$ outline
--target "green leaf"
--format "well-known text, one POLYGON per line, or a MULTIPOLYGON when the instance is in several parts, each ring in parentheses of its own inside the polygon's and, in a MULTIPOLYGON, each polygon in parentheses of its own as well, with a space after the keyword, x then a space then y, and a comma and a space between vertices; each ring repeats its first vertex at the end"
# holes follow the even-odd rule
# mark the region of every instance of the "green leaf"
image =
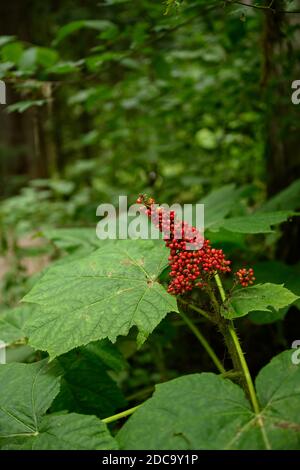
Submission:
POLYGON ((31 437, 24 439, 15 439, 15 441, 3 447, 3 449, 15 450, 113 450, 117 449, 116 443, 109 433, 104 423, 94 416, 88 416, 72 413, 64 415, 48 415, 43 418, 37 436, 31 437))
POLYGON ((120 61, 123 56, 123 54, 118 52, 107 52, 105 53, 99 54, 88 57, 85 60, 86 65, 88 70, 91 71, 95 71, 105 63, 107 62, 114 61, 120 61))
MULTIPOLYGON (((287 289, 288 289, 298 296, 300 296, 300 266, 294 265, 287 265, 279 261, 264 261, 266 262, 255 263, 254 268, 255 275, 257 283, 271 282, 277 284, 284 284, 287 289)), ((283 319, 288 311, 290 307, 285 307, 275 312, 251 312, 249 317, 254 323, 263 324, 271 323, 283 319)), ((300 309, 300 302, 299 300, 294 303, 294 306, 300 309)))
POLYGON ((56 193, 60 195, 69 195, 74 191, 75 187, 75 186, 74 182, 66 180, 60 179, 53 179, 49 181, 49 187, 56 193))
POLYGON ((1 63, 0 64, 0 78, 5 77, 7 71, 8 71, 14 67, 14 63, 12 62, 3 62, 1 63))
POLYGON ((265 211, 288 210, 295 210, 299 209, 300 205, 299 200, 300 202, 300 178, 294 182, 290 186, 283 190, 270 199, 260 208, 260 212, 265 211))
POLYGON ((236 202, 240 194, 240 190, 237 190, 234 184, 230 184, 222 187, 216 190, 214 190, 201 200, 201 203, 204 204, 205 216, 205 228, 208 228, 214 225, 218 224, 224 220, 231 210, 236 202))
POLYGON ((0 448, 5 449, 39 449, 43 450, 112 449, 116 448, 115 440, 110 435, 104 423, 94 416, 87 416, 75 414, 68 414, 60 415, 56 414, 44 415, 59 391, 61 373, 56 362, 49 364, 45 361, 32 364, 12 364, 0 365, 1 394, 0 399, 0 448))
POLYGON ((59 56, 56 50, 50 48, 42 47, 37 47, 37 64, 45 68, 54 66, 54 65, 58 62, 59 56))
POLYGON ((248 247, 245 237, 247 235, 239 233, 231 232, 221 228, 215 231, 214 226, 210 231, 210 229, 205 232, 207 237, 215 248, 222 248, 224 252, 225 252, 229 255, 234 251, 238 249, 241 250, 246 250, 248 247))
POLYGON ((87 346, 69 352, 59 358, 58 361, 64 372, 64 376, 61 383, 61 390, 53 404, 52 411, 68 410, 70 412, 74 412, 86 414, 94 414, 101 418, 115 413, 118 408, 125 407, 126 403, 123 395, 117 385, 107 373, 105 364, 100 360, 98 355, 91 350, 87 346))
POLYGON ((26 326, 30 344, 37 349, 46 350, 53 358, 78 346, 100 339, 109 338, 113 343, 119 335, 127 335, 132 326, 137 326, 138 330, 137 342, 140 346, 169 311, 178 311, 175 297, 171 296, 158 282, 158 276, 167 264, 168 251, 162 244, 139 240, 122 240, 115 243, 103 242, 103 247, 86 257, 72 262, 51 268, 24 298, 26 302, 38 303, 41 307, 26 326))
POLYGON ((11 63, 17 64, 23 52, 24 47, 23 46, 21 42, 15 41, 17 42, 9 42, 2 47, 1 51, 2 61, 5 62, 13 62, 11 63))
POLYGON ((207 128, 203 128, 197 132, 195 137, 197 142, 199 146, 207 150, 212 150, 216 148, 218 143, 218 139, 216 134, 214 132, 207 128))
POLYGON ((21 69, 28 70, 33 70, 39 65, 43 67, 50 67, 54 65, 58 60, 58 53, 54 50, 49 48, 43 47, 30 47, 24 51, 22 55, 19 60, 19 64, 18 64, 21 69))
POLYGON ((285 351, 270 362, 259 374, 256 381, 257 394, 262 410, 259 418, 252 412, 241 388, 227 379, 208 373, 188 375, 157 386, 153 397, 148 400, 130 417, 117 436, 121 449, 189 450, 232 449, 300 449, 300 367, 292 364, 292 351, 285 351))
POLYGON ((32 47, 27 49, 26 49, 20 57, 19 62, 19 68, 27 70, 34 69, 36 64, 37 58, 37 49, 36 47, 32 47))
POLYGON ((153 397, 146 401, 125 424, 117 436, 121 449, 174 450, 197 449, 224 449, 237 434, 238 430, 243 428, 253 417, 250 407, 240 387, 211 373, 203 373, 184 376, 163 384, 157 385, 153 397))
POLYGON ((17 112, 22 113, 34 106, 43 106, 46 102, 46 100, 24 100, 26 101, 22 101, 15 103, 12 105, 7 106, 6 110, 8 113, 17 112))
POLYGON ((0 365, 0 381, 1 385, 0 406, 0 439, 12 437, 19 435, 27 437, 37 432, 43 415, 44 415, 59 391, 60 378, 57 363, 47 364, 47 361, 42 361, 32 364, 20 364, 16 363, 0 365))
POLYGON ((77 62, 71 61, 61 61, 52 66, 49 67, 47 71, 49 73, 61 75, 79 72, 80 68, 80 65, 83 63, 80 61, 75 61, 77 62))
POLYGON ((127 363, 123 356, 116 346, 112 344, 109 340, 105 339, 103 340, 94 342, 87 345, 86 348, 89 351, 98 356, 98 357, 105 365, 109 369, 119 372, 123 370, 123 369, 127 367, 127 363))
POLYGON ((85 28, 89 29, 93 29, 99 31, 103 31, 114 28, 115 29, 116 27, 113 23, 107 20, 79 20, 67 24, 60 28, 56 36, 54 43, 55 46, 64 39, 73 33, 80 30, 85 28))
POLYGON ((235 232, 244 233, 268 233, 273 231, 272 228, 273 225, 277 225, 287 220, 293 216, 298 215, 293 212, 289 211, 279 211, 275 212, 255 213, 249 216, 235 217, 226 219, 222 222, 221 226, 227 230, 235 232))
POLYGON ((95 229, 81 228, 71 228, 69 229, 49 229, 43 230, 42 234, 49 240, 53 242, 58 248, 71 252, 78 248, 85 248, 90 250, 94 250, 100 246, 100 242, 96 235, 95 229))
POLYGON ((222 315, 226 318, 231 319, 244 316, 253 311, 266 311, 272 312, 273 310, 277 310, 290 305, 299 298, 299 297, 281 285, 268 283, 266 283, 235 290, 230 298, 222 305, 222 315))
POLYGON ((287 450, 292 449, 300 450, 300 366, 292 363, 293 350, 288 350, 273 358, 270 363, 261 370, 256 379, 256 387, 258 398, 260 402, 266 435, 272 449, 283 449, 287 450))
POLYGON ((25 323, 30 317, 34 311, 35 307, 30 305, 22 305, 21 307, 17 307, 3 312, 0 316, 0 340, 1 340, 8 344, 13 343, 26 337, 23 328, 25 323))
POLYGON ((0 36, 0 47, 4 46, 6 44, 15 40, 16 39, 15 36, 0 36))

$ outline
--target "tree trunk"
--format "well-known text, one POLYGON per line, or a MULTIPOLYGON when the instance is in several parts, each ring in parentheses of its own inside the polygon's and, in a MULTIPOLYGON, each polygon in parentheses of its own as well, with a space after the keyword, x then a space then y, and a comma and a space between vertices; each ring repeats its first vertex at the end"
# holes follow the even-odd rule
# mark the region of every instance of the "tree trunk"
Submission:
MULTIPOLYGON (((300 48, 300 40, 293 35, 293 42, 286 34, 287 29, 297 20, 296 15, 289 15, 279 12, 265 11, 265 17, 263 39, 264 63, 262 78, 262 85, 264 92, 264 100, 267 104, 266 123, 266 143, 265 150, 267 169, 267 188, 268 196, 272 196, 288 186, 294 181, 300 177, 300 143, 299 120, 300 107, 293 104, 291 100, 292 91, 291 86, 293 81, 300 78, 300 72, 296 55, 300 48)), ((283 236, 278 245, 278 256, 288 262, 297 262, 300 258, 300 250, 299 246, 300 226, 299 220, 292 223, 285 224, 283 236)), ((275 0, 272 7, 277 11, 286 9, 286 2, 279 0, 275 0)))

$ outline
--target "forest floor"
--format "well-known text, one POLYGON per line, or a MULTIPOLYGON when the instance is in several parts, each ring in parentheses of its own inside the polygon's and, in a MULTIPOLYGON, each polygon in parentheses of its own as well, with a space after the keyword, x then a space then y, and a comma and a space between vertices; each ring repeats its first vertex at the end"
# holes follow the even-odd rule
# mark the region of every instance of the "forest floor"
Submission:
MULTIPOLYGON (((26 256, 21 258, 20 264, 24 269, 24 273, 27 276, 31 276, 36 273, 40 271, 44 268, 49 264, 50 260, 48 255, 40 255, 36 256, 26 256)), ((9 271, 14 261, 14 255, 11 251, 6 257, 0 256, 0 281, 4 278, 5 274, 9 271)), ((22 249, 37 248, 41 245, 41 241, 28 236, 21 239, 19 242, 18 246, 22 249)))

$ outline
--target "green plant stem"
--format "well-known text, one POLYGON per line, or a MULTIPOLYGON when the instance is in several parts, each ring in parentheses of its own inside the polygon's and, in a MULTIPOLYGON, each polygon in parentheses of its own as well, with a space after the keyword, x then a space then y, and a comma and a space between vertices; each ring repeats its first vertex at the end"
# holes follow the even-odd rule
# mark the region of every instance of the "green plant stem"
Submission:
POLYGON ((181 298, 180 297, 180 302, 187 306, 191 309, 199 313, 203 316, 210 321, 212 321, 212 319, 209 314, 209 313, 199 307, 198 307, 193 304, 192 304, 181 298))
POLYGON ((215 295, 215 293, 213 289, 209 283, 208 284, 206 287, 206 290, 211 300, 211 301, 215 314, 217 317, 214 316, 213 320, 212 321, 218 322, 219 314, 219 303, 215 295))
POLYGON ((223 378, 227 378, 232 379, 240 378, 240 377, 242 373, 238 371, 233 370, 229 370, 229 371, 224 372, 226 373, 221 374, 223 378))
POLYGON ((137 405, 137 406, 131 408, 119 413, 106 418, 102 419, 102 422, 108 424, 123 418, 128 416, 134 413, 141 405, 137 405))
MULTIPOLYGON (((226 322, 226 323, 227 330, 230 336, 240 363, 244 376, 248 391, 248 394, 250 398, 254 412, 259 415, 260 410, 256 393, 254 386, 248 366, 237 334, 232 321, 226 322)), ((223 303, 226 299, 226 295, 220 278, 217 272, 214 276, 219 291, 223 303)))
POLYGON ((190 318, 189 318, 182 312, 180 312, 180 315, 186 324, 194 334, 197 338, 210 357, 217 368, 221 374, 225 374, 227 372, 226 371, 221 362, 212 348, 206 339, 203 335, 190 318))
POLYGON ((228 326, 229 332, 231 336, 237 352, 244 374, 248 389, 253 409, 256 414, 260 414, 260 410, 255 390, 254 386, 248 366, 243 352, 236 332, 231 321, 228 326))
POLYGON ((226 298, 226 295, 223 287, 222 282, 218 274, 216 273, 214 276, 218 289, 219 290, 222 302, 225 302, 226 298))

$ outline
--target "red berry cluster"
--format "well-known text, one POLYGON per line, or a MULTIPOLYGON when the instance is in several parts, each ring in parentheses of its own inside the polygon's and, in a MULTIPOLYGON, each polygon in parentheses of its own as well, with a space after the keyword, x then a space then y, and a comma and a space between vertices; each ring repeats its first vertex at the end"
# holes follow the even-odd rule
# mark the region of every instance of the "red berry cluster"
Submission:
POLYGON ((237 278, 239 283, 244 287, 248 287, 248 286, 253 284, 255 280, 254 274, 254 270, 251 268, 248 269, 244 268, 240 268, 235 274, 237 278))
POLYGON ((182 294, 191 290, 195 287, 205 287, 210 276, 218 272, 223 273, 230 272, 230 261, 225 259, 225 255, 221 249, 215 249, 211 247, 209 240, 205 240, 198 230, 185 222, 176 220, 174 211, 168 211, 163 208, 156 205, 154 199, 143 195, 138 198, 137 203, 144 203, 145 212, 155 225, 164 235, 164 240, 167 246, 170 250, 169 263, 171 268, 170 275, 172 278, 168 288, 168 292, 175 295, 182 294))

